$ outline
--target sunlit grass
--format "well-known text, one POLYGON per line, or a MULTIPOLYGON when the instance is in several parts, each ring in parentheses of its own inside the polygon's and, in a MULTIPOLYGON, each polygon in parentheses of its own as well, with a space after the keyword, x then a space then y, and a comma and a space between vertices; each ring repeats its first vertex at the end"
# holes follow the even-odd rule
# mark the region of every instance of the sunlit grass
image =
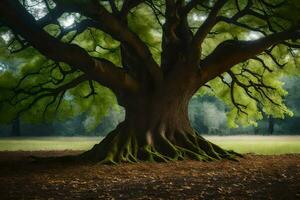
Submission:
MULTIPOLYGON (((296 153, 300 153, 300 136, 204 136, 209 140, 219 145, 224 148, 234 150, 240 153, 251 153, 268 155, 279 154, 296 153)), ((16 151, 20 150, 25 151, 52 150, 87 150, 100 141, 101 137, 23 137, 19 138, 0 138, 0 151, 16 151)))
POLYGON ((300 136, 213 136, 211 137, 205 137, 209 140, 213 142, 226 149, 230 149, 240 153, 251 153, 267 155, 273 155, 293 153, 300 153, 300 136))
POLYGON ((25 151, 51 150, 86 150, 91 148, 94 144, 98 143, 101 139, 100 137, 22 137, 20 138, 0 138, 0 151, 16 151, 20 150, 25 151))

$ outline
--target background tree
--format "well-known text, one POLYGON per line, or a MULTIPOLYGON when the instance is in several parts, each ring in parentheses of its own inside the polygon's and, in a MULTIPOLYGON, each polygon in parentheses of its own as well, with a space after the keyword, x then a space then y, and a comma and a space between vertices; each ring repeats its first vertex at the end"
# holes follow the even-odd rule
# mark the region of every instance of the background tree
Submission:
POLYGON ((35 0, 1 0, 0 5, 0 19, 6 33, 12 36, 5 39, 7 48, 3 55, 9 51, 17 54, 24 64, 20 67, 18 73, 5 72, 1 77, 3 109, 12 116, 19 115, 30 120, 34 113, 41 113, 49 119, 59 116, 64 117, 77 114, 87 109, 93 114, 95 121, 116 101, 127 110, 125 120, 101 142, 89 151, 82 154, 80 158, 104 162, 135 162, 139 160, 164 161, 190 158, 200 160, 210 160, 233 157, 236 153, 224 150, 201 137, 191 127, 188 116, 188 102, 198 90, 200 94, 209 93, 215 95, 227 102, 231 110, 228 114, 229 125, 254 124, 256 120, 262 118, 262 113, 276 117, 282 117, 286 114, 291 114, 284 104, 282 98, 286 94, 278 78, 283 74, 296 74, 299 60, 296 49, 299 48, 300 29, 299 4, 296 0, 280 1, 256 0, 167 0, 163 1, 137 0, 114 1, 90 0, 35 0))
POLYGON ((21 136, 20 124, 20 120, 18 116, 14 121, 13 119, 11 130, 11 136, 21 136))
POLYGON ((274 132, 274 119, 271 115, 268 120, 269 124, 268 125, 268 133, 272 135, 274 132))

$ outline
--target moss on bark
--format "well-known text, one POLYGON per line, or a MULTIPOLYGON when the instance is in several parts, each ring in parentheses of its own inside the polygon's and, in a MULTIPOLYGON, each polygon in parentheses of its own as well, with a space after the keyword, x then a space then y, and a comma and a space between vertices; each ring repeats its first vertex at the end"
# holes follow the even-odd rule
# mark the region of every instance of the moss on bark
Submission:
POLYGON ((156 133, 151 133, 155 136, 152 142, 143 144, 137 136, 142 133, 138 133, 133 130, 129 131, 125 124, 120 124, 115 130, 108 134, 106 138, 98 144, 97 144, 90 150, 80 155, 80 158, 86 160, 106 164, 129 163, 133 163, 142 161, 153 162, 164 162, 189 159, 203 161, 211 161, 225 159, 236 160, 237 157, 241 157, 241 155, 233 151, 225 150, 218 146, 206 140, 202 137, 194 132, 189 133, 176 131, 177 139, 173 139, 172 141, 163 135, 156 133))

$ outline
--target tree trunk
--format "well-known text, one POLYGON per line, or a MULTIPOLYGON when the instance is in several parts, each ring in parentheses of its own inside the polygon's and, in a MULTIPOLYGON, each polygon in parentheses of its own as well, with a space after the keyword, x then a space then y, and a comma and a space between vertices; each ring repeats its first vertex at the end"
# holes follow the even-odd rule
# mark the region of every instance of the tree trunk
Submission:
POLYGON ((20 125, 20 120, 18 116, 12 123, 11 136, 21 136, 20 125))
POLYGON ((146 98, 131 99, 127 102, 134 102, 126 105, 126 115, 125 120, 116 127, 116 129, 109 133, 100 143, 95 145, 92 149, 82 154, 81 157, 88 160, 97 162, 108 163, 132 162, 145 161, 153 161, 162 162, 174 160, 192 159, 206 161, 216 160, 224 158, 233 159, 237 154, 232 151, 227 151, 201 137, 191 126, 188 117, 188 104, 190 98, 186 98, 185 95, 178 95, 176 97, 170 91, 167 98, 144 97, 146 98))
POLYGON ((274 129, 274 118, 271 116, 269 116, 268 123, 268 133, 271 135, 273 135, 274 129))

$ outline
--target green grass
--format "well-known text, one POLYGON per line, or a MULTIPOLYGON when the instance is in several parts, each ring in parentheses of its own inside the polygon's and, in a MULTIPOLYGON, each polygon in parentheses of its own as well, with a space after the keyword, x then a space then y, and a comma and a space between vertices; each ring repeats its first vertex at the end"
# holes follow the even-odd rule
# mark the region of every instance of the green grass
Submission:
POLYGON ((252 153, 266 155, 291 154, 289 153, 300 153, 300 136, 213 136, 211 137, 205 137, 209 140, 213 142, 226 149, 230 149, 240 153, 252 153))
POLYGON ((18 150, 27 151, 52 150, 87 150, 91 148, 94 144, 98 143, 102 139, 99 137, 22 137, 20 138, 0 138, 0 151, 20 151, 18 150))
MULTIPOLYGON (((219 145, 224 148, 234 150, 240 153, 253 153, 258 154, 271 155, 293 153, 300 153, 300 136, 204 136, 209 140, 219 145)), ((93 145, 99 142, 101 138, 97 137, 22 137, 20 138, 0 138, 0 151, 20 151, 18 150, 27 151, 50 150, 86 150, 90 149, 93 145)))

